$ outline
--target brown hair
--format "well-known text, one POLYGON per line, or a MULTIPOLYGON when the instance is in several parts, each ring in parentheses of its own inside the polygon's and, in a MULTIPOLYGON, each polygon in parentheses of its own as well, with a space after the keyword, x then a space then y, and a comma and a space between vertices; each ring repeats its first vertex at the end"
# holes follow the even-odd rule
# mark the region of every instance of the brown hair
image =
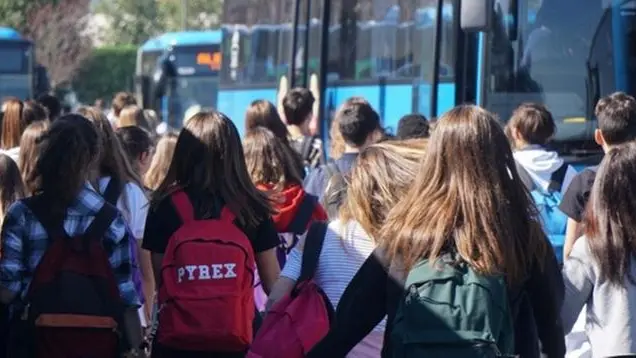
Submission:
MULTIPOLYGON (((240 224, 255 227, 274 213, 266 195, 255 187, 251 180, 245 164, 245 159, 238 131, 232 121, 222 113, 215 111, 203 111, 193 116, 180 132, 175 149, 175 153, 166 177, 154 194, 152 200, 153 208, 174 190, 174 185, 193 190, 200 193, 220 198, 236 216, 240 224)), ((212 201, 204 201, 196 208, 206 214, 212 213, 216 203, 212 201)))
POLYGON ((28 126, 35 122, 42 121, 47 121, 49 116, 48 109, 42 105, 35 101, 30 100, 25 102, 24 101, 24 105, 22 114, 23 120, 26 126, 28 126))
POLYGON ((285 186, 292 184, 302 184, 302 174, 299 169, 296 159, 297 155, 289 145, 282 141, 278 140, 272 132, 266 128, 260 127, 254 129, 245 136, 243 145, 247 169, 254 184, 259 185, 273 184, 276 191, 283 190, 285 186))
POLYGON ((2 130, 0 136, 0 148, 5 150, 20 146, 19 145, 21 136, 26 127, 26 125, 22 118, 23 106, 23 102, 16 98, 9 98, 2 103, 4 115, 2 122, 2 130))
POLYGON ((546 107, 541 104, 535 103, 524 103, 515 109, 505 130, 510 138, 512 129, 516 129, 523 140, 529 144, 538 145, 545 145, 553 136, 556 131, 556 126, 552 114, 548 111, 546 107))
MULTIPOLYGON (((111 176, 111 180, 117 180, 120 185, 120 191, 125 198, 126 193, 125 188, 126 184, 133 183, 143 188, 141 181, 129 161, 125 151, 108 120, 101 110, 91 107, 83 107, 78 109, 78 113, 82 114, 92 122, 97 129, 100 137, 102 151, 99 161, 99 177, 111 176)), ((132 209, 125 207, 126 210, 132 209)))
POLYGON ((493 114, 477 106, 463 105, 452 109, 441 117, 429 140, 427 150, 413 185, 401 201, 388 214, 385 227, 381 230, 381 237, 392 239, 386 243, 388 256, 401 259, 407 269, 423 258, 433 260, 446 253, 456 253, 463 261, 482 274, 505 274, 509 284, 517 284, 527 277, 532 266, 536 263, 543 263, 548 249, 545 237, 539 222, 535 220, 537 211, 519 177, 508 141, 499 123, 493 114))
POLYGON ((288 141, 288 132, 284 123, 281 119, 275 106, 271 102, 264 100, 256 100, 251 103, 246 112, 245 117, 245 132, 248 133, 256 128, 263 127, 271 131, 279 140, 288 141))
POLYGON ((415 178, 421 160, 425 153, 427 143, 426 139, 413 139, 401 141, 387 141, 371 145, 360 153, 355 165, 350 175, 350 183, 347 189, 347 199, 343 204, 340 210, 340 220, 344 222, 354 220, 359 223, 368 235, 375 240, 380 240, 379 232, 388 213, 406 193, 415 178))
POLYGON ((100 152, 100 138, 95 126, 83 116, 76 114, 69 114, 61 117, 52 123, 38 146, 40 153, 34 170, 27 180, 29 187, 36 188, 35 193, 48 197, 49 210, 53 217, 64 217, 68 208, 77 198, 89 177, 100 152))
POLYGON ((21 137, 19 159, 19 166, 24 182, 27 183, 26 188, 26 192, 31 195, 35 192, 36 188, 30 185, 27 178, 31 177, 40 154, 39 144, 49 128, 49 121, 37 121, 28 126, 21 137))
POLYGON ((132 106, 127 106, 121 110, 120 114, 117 118, 116 125, 119 128, 130 126, 136 126, 142 128, 146 130, 151 130, 150 126, 147 121, 143 110, 139 107, 135 105, 130 105, 132 106))
POLYGON ((113 113, 115 117, 119 117, 123 109, 128 106, 137 105, 137 102, 133 94, 126 92, 120 92, 115 95, 113 99, 112 104, 113 113))
POLYGON ((16 201, 25 197, 24 185, 18 168, 13 159, 4 154, 0 154, 0 227, 9 206, 16 201))
POLYGON ((636 278, 631 275, 631 262, 636 253, 636 236, 633 230, 636 225, 636 193, 633 189, 633 184, 636 180, 636 143, 630 142, 613 148, 606 154, 598 169, 584 220, 585 226, 585 234, 587 238, 590 251, 598 265, 600 277, 617 286, 625 287, 627 278, 632 284, 636 284, 636 278))
POLYGON ((175 148, 177 141, 177 135, 169 132, 163 135, 158 142, 156 146, 155 153, 153 157, 149 168, 144 178, 144 183, 150 190, 156 190, 164 179, 169 169, 170 164, 174 155, 175 148))

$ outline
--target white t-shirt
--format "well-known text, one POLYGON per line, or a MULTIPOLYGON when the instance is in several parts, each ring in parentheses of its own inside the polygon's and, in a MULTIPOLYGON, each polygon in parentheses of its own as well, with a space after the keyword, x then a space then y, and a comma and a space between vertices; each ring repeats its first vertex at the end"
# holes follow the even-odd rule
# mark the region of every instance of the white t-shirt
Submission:
MULTIPOLYGON (((129 226, 132 235, 138 240, 142 240, 144 235, 145 230, 146 218, 148 213, 149 205, 148 201, 142 189, 136 183, 127 183, 125 187, 125 193, 121 194, 117 202, 117 207, 122 213, 129 226)), ((102 177, 99 181, 99 190, 102 194, 106 189, 111 178, 109 177, 102 177)))
MULTIPOLYGON (((329 224, 316 270, 315 281, 324 291, 332 304, 336 309, 345 290, 362 265, 375 249, 376 245, 357 222, 350 222, 345 225, 337 219, 329 224)), ((379 357, 382 346, 383 334, 386 324, 386 318, 377 325, 371 333, 350 352, 349 357, 379 357)), ((302 253, 298 244, 289 254, 284 268, 281 272, 281 276, 294 280, 298 279, 300 275, 302 259, 302 253)))

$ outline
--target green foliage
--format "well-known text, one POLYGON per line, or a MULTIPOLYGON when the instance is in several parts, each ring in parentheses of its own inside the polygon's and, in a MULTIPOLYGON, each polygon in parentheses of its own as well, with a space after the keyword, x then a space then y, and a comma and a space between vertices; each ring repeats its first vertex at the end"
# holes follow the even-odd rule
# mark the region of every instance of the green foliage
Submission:
POLYGON ((37 8, 42 5, 51 4, 56 4, 58 0, 0 0, 0 13, 1 25, 13 28, 23 33, 26 32, 29 21, 28 22, 28 17, 32 10, 37 8))
POLYGON ((162 30, 162 25, 159 19, 159 13, 157 0, 108 0, 98 3, 96 10, 97 12, 106 15, 110 22, 111 26, 109 33, 106 37, 106 42, 112 44, 130 44, 139 45, 162 30))
MULTIPOLYGON (((187 18, 187 30, 204 30, 217 27, 221 16, 223 2, 220 0, 186 0, 187 8, 186 12, 187 18)), ((159 2, 159 9, 163 24, 164 31, 176 31, 182 29, 182 0, 164 0, 159 2)))
POLYGON ((73 87, 77 94, 81 102, 91 104, 98 98, 109 101, 116 92, 125 90, 132 91, 133 86, 136 56, 137 47, 129 45, 130 46, 118 46, 106 47, 94 49, 92 54, 79 71, 74 82, 73 87))

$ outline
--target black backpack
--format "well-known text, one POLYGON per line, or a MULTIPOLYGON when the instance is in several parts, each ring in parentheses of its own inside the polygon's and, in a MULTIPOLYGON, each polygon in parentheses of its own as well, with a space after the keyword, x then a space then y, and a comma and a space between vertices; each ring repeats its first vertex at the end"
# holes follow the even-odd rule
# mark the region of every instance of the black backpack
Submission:
POLYGON ((301 159, 306 171, 311 170, 313 165, 312 160, 311 156, 314 143, 314 136, 304 136, 292 141, 291 144, 293 149, 297 152, 301 159))
POLYGON ((330 220, 334 220, 337 219, 339 210, 346 197, 348 183, 344 175, 335 162, 331 161, 325 165, 324 169, 326 174, 325 177, 326 187, 321 202, 330 220))

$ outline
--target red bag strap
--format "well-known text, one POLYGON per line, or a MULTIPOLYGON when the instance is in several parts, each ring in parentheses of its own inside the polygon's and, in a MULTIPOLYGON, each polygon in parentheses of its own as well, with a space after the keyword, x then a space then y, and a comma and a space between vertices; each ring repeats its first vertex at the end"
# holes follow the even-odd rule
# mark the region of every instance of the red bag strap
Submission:
MULTIPOLYGON (((195 220, 194 212, 194 208, 188 196, 185 191, 181 190, 172 194, 171 197, 172 202, 182 222, 183 223, 190 222, 195 220)), ((221 212, 220 219, 224 221, 233 222, 236 217, 234 213, 226 206, 224 206, 221 212)))
POLYGON ((194 209, 190 200, 186 192, 182 190, 179 190, 171 195, 171 199, 174 206, 183 224, 194 220, 194 209))

